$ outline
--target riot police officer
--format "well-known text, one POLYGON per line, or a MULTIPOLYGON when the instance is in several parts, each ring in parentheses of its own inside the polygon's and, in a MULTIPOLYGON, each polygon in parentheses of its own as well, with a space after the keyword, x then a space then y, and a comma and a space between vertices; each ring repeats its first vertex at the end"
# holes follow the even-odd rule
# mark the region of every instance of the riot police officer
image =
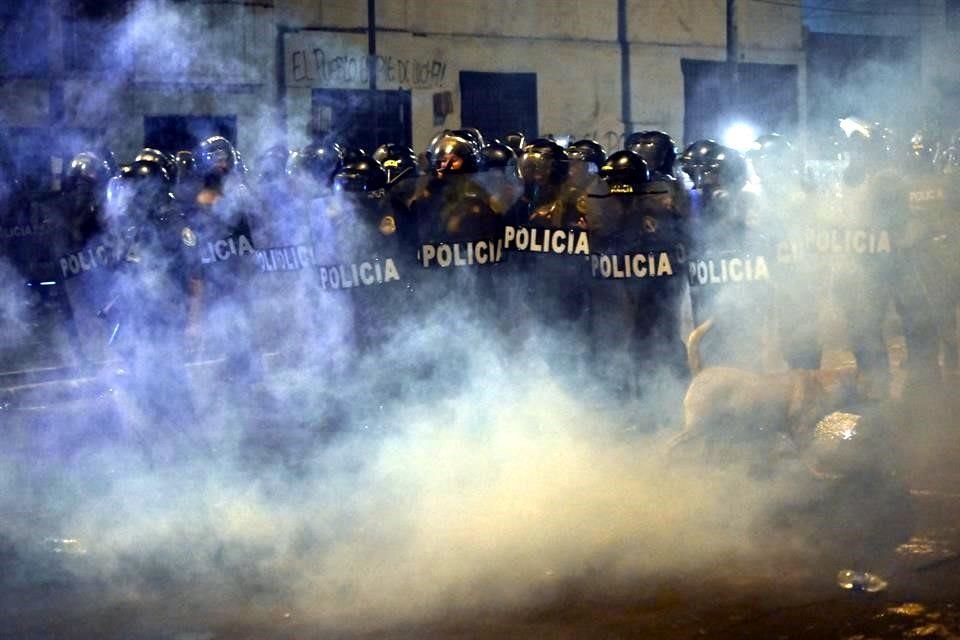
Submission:
POLYGON ((237 382, 260 379, 263 367, 255 348, 253 329, 249 320, 252 315, 251 279, 256 271, 255 252, 250 222, 256 205, 243 180, 233 144, 221 136, 213 136, 201 142, 196 153, 198 171, 204 183, 189 214, 189 222, 198 239, 197 247, 201 265, 192 282, 191 335, 203 339, 203 349, 213 355, 226 355, 226 379, 237 382))
POLYGON ((300 232, 306 229, 308 225, 300 224, 292 203, 291 185, 286 172, 291 153, 281 143, 270 147, 256 158, 255 169, 254 194, 258 204, 257 216, 253 224, 256 241, 263 247, 275 247, 289 245, 307 241, 307 234, 300 232))
POLYGON ((589 240, 586 227, 587 193, 570 180, 571 161, 565 149, 553 141, 541 138, 530 142, 524 149, 517 165, 523 184, 523 194, 510 211, 503 244, 509 253, 508 264, 512 299, 510 306, 522 321, 514 324, 526 331, 529 338, 546 342, 536 347, 538 352, 548 354, 548 362, 558 372, 577 375, 586 358, 586 332, 588 317, 589 240))
POLYGON ((894 156, 891 133, 879 125, 848 119, 841 123, 848 126, 846 143, 849 162, 843 174, 842 195, 843 215, 823 243, 833 259, 834 297, 845 318, 853 352, 862 378, 864 394, 869 398, 882 399, 889 394, 890 366, 883 330, 883 322, 893 298, 893 291, 897 278, 896 248, 904 232, 903 226, 907 219, 907 191, 900 177, 894 169, 894 156))
POLYGON ((419 169, 416 156, 411 148, 393 143, 385 143, 375 150, 372 157, 383 169, 386 175, 386 191, 390 209, 397 222, 397 232, 405 244, 415 252, 416 241, 410 208, 420 182, 419 169))
POLYGON ((175 178, 174 195, 177 201, 183 203, 194 202, 203 185, 197 170, 196 162, 193 152, 189 150, 179 150, 174 156, 176 167, 175 178))
POLYGON ((419 267, 417 294, 424 312, 431 309, 448 313, 465 313, 471 318, 489 320, 496 317, 495 309, 497 286, 493 268, 503 260, 503 236, 504 212, 476 177, 481 165, 481 150, 472 139, 450 132, 443 132, 435 138, 428 152, 432 169, 431 174, 418 191, 411 206, 416 225, 417 258, 419 267))
POLYGON ((191 423, 194 408, 184 366, 184 335, 187 319, 189 275, 193 268, 191 251, 196 245, 196 238, 171 193, 173 183, 163 163, 154 158, 135 161, 122 172, 110 206, 117 208, 110 217, 118 238, 118 261, 113 271, 114 281, 111 301, 101 309, 100 314, 110 327, 111 342, 123 356, 130 372, 129 387, 145 415, 171 431, 191 423))
POLYGON ((521 181, 517 173, 517 156, 510 147, 498 141, 493 141, 482 148, 481 153, 482 159, 481 172, 478 178, 489 192, 496 203, 498 208, 508 212, 521 195, 523 190, 521 181))
POLYGON ((318 189, 313 177, 300 167, 293 170, 293 175, 288 174, 288 166, 293 167, 292 154, 284 145, 279 143, 270 146, 257 156, 253 169, 252 191, 256 206, 249 222, 253 245, 256 249, 256 268, 250 279, 251 298, 254 302, 252 322, 256 324, 257 344, 262 352, 270 355, 272 360, 291 366, 301 366, 304 362, 306 340, 316 323, 312 313, 311 295, 312 263, 312 234, 309 214, 313 201, 300 198, 318 189))
POLYGON ((960 134, 956 134, 940 155, 939 165, 945 182, 945 207, 948 217, 943 223, 941 234, 934 241, 934 252, 943 270, 942 276, 947 288, 945 292, 942 305, 939 309, 944 368, 946 372, 955 374, 959 371, 956 311, 957 306, 960 301, 960 179, 960 134))
POLYGON ((767 344, 764 337, 771 319, 770 286, 770 243, 758 228, 753 194, 745 189, 748 178, 747 163, 740 153, 711 140, 702 140, 689 145, 680 157, 680 165, 692 182, 690 234, 691 249, 687 265, 694 324, 699 325, 711 317, 715 325, 702 342, 702 360, 709 365, 723 364, 757 370, 767 367, 767 344))
POLYGON ((524 184, 524 196, 511 214, 512 221, 558 228, 586 228, 585 210, 583 192, 570 182, 570 159, 565 149, 552 140, 541 138, 533 141, 525 147, 518 163, 518 169, 524 184))
MULTIPOLYGON (((646 329, 641 319, 641 331, 654 341, 654 346, 645 352, 654 355, 657 365, 672 374, 673 380, 665 382, 669 394, 677 389, 671 382, 678 380, 685 386, 688 374, 682 336, 682 313, 689 296, 684 271, 690 247, 690 198, 685 186, 673 175, 676 158, 676 144, 669 135, 660 131, 646 131, 633 138, 635 153, 645 160, 651 178, 643 184, 633 203, 632 215, 625 222, 626 228, 635 228, 639 225, 641 232, 637 239, 642 241, 642 246, 666 252, 675 266, 675 276, 648 281, 650 297, 645 302, 654 313, 645 312, 646 329)), ((632 149, 628 138, 628 150, 632 149)))
POLYGON ((340 144, 316 141, 308 144, 290 157, 288 168, 294 194, 300 201, 304 202, 329 194, 332 187, 333 176, 344 163, 344 152, 340 144))
POLYGON ((105 212, 108 182, 113 176, 109 163, 94 152, 80 152, 71 160, 64 178, 60 205, 63 225, 54 249, 56 266, 54 281, 62 283, 61 310, 64 316, 65 326, 79 360, 85 367, 103 360, 107 334, 102 320, 96 317, 96 312, 108 301, 110 277, 109 269, 117 259, 112 239, 108 233, 105 212))
MULTIPOLYGON (((346 302, 349 297, 341 292, 342 281, 329 279, 330 273, 339 276, 340 253, 338 231, 349 211, 342 194, 334 192, 334 176, 346 165, 348 152, 339 144, 328 139, 316 139, 291 156, 288 171, 294 195, 290 213, 295 221, 291 226, 302 225, 310 249, 309 254, 310 268, 307 273, 286 274, 279 277, 293 276, 298 299, 296 317, 297 324, 306 323, 315 329, 306 333, 309 340, 308 349, 300 349, 308 364, 325 373, 338 370, 351 365, 355 352, 352 309, 346 302)), ((369 160, 365 153, 361 155, 351 152, 360 160, 369 160)))
POLYGON ((416 156, 411 148, 396 143, 385 143, 375 149, 372 158, 380 164, 386 176, 386 185, 392 188, 403 179, 414 178, 418 176, 418 170, 416 156))
POLYGON ((255 167, 257 182, 260 184, 268 184, 283 181, 286 177, 287 166, 290 159, 290 151, 282 144, 276 144, 269 147, 257 158, 255 167))
POLYGON ((908 192, 908 213, 898 245, 897 258, 900 266, 897 271, 900 281, 895 299, 897 311, 902 320, 907 351, 907 371, 915 382, 932 382, 939 371, 939 354, 941 342, 945 348, 945 366, 955 370, 957 351, 954 298, 951 294, 951 285, 946 274, 950 266, 945 265, 943 246, 952 214, 948 208, 949 181, 936 167, 934 142, 925 130, 914 131, 910 138, 904 170, 908 192))
POLYGON ((815 369, 820 367, 821 351, 818 329, 818 316, 821 284, 828 274, 809 246, 809 239, 818 223, 817 213, 820 209, 813 194, 803 184, 799 160, 791 143, 781 135, 774 133, 760 136, 746 154, 760 182, 757 203, 759 224, 777 248, 772 265, 776 321, 782 354, 789 368, 815 369))
POLYGON ((515 168, 516 164, 517 156, 513 149, 497 140, 494 141, 484 146, 481 152, 483 159, 483 167, 488 170, 495 169, 505 172, 509 172, 511 168, 515 168))
POLYGON ((156 163, 162 167, 171 181, 176 182, 179 165, 175 157, 154 148, 148 147, 144 147, 134 158, 134 162, 141 161, 156 163))
POLYGON ((665 177, 675 177, 674 169, 677 157, 677 150, 676 143, 665 131, 647 130, 630 134, 625 141, 625 149, 632 151, 645 160, 653 180, 659 180, 665 177))
POLYGON ((93 152, 81 152, 72 159, 66 173, 62 187, 64 195, 68 198, 67 207, 70 212, 68 223, 69 235, 72 243, 82 245, 104 232, 104 224, 102 210, 106 196, 107 183, 113 174, 108 163, 93 152))
POLYGON ((360 350, 380 352, 409 318, 411 281, 416 267, 408 246, 402 241, 399 226, 412 221, 397 217, 385 192, 388 184, 387 173, 374 158, 369 158, 344 165, 334 177, 334 189, 341 199, 338 205, 345 209, 337 231, 339 257, 337 266, 341 280, 343 295, 349 297, 353 310, 355 338, 360 350))
POLYGON ((593 334, 601 370, 625 399, 643 399, 653 426, 670 421, 680 404, 680 395, 686 384, 686 371, 681 334, 681 296, 683 292, 685 240, 681 234, 683 220, 675 202, 663 199, 651 186, 650 174, 645 161, 631 150, 614 152, 600 168, 600 174, 607 184, 616 208, 605 224, 591 234, 591 264, 596 300, 593 334))
POLYGON ((570 144, 566 149, 568 155, 571 161, 570 170, 571 183, 587 192, 596 192, 600 185, 605 184, 598 174, 600 168, 605 163, 607 156, 606 151, 602 145, 591 139, 581 139, 570 144))

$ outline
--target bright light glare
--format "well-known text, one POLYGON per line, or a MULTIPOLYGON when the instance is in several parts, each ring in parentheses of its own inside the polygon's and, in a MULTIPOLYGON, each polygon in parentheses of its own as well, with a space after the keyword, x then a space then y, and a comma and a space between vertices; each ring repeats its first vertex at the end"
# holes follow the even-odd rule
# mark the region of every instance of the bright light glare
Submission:
POLYGON ((839 125, 848 138, 856 131, 866 137, 870 138, 870 129, 860 121, 854 118, 844 118, 840 120, 839 125))
POLYGON ((756 132, 753 127, 748 124, 742 123, 736 123, 727 128, 722 138, 722 143, 727 146, 741 152, 745 152, 751 149, 757 137, 756 132))

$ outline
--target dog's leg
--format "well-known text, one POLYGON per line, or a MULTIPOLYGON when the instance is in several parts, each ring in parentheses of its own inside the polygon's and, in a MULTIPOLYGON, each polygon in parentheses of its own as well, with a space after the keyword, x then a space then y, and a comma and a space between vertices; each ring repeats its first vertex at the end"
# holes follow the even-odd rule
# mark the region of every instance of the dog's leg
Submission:
POLYGON ((684 411, 684 426, 681 432, 670 438, 667 444, 667 453, 671 458, 679 448, 686 444, 702 438, 705 432, 699 416, 689 405, 690 403, 685 402, 684 411))

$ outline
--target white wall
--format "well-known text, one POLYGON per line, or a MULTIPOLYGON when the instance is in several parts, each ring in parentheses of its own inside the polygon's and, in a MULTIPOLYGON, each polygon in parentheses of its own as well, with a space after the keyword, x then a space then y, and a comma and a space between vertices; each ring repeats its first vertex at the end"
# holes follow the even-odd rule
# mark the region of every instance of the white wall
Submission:
MULTIPOLYGON (((406 67, 436 63, 443 64, 442 78, 429 74, 419 79, 385 67, 378 76, 378 87, 412 90, 414 145, 421 149, 439 128, 460 126, 460 108, 459 71, 536 72, 540 131, 594 137, 609 147, 619 146, 625 126, 621 120, 620 47, 617 41, 617 1, 580 2, 576 0, 485 0, 439 3, 422 0, 377 0, 377 28, 402 30, 398 32, 377 31, 377 55, 406 67), (432 94, 439 91, 452 91, 455 110, 441 126, 433 122, 432 94)), ((725 0, 627 0, 630 47, 633 129, 663 128, 682 141, 683 103, 682 58, 724 60, 726 53, 725 0)), ((363 63, 367 48, 365 3, 315 2, 288 2, 282 10, 289 20, 300 19, 313 30, 289 35, 285 43, 291 133, 302 136, 309 116, 310 88, 364 88, 368 86, 363 63), (326 73, 313 57, 314 49, 322 50, 323 60, 344 57, 353 73, 326 73), (329 29, 357 29, 357 33, 323 32, 329 29)), ((798 65, 800 69, 801 103, 806 77, 800 9, 741 1, 739 14, 742 61, 798 65)))
MULTIPOLYGON (((121 27, 117 43, 133 53, 133 69, 97 78, 68 73, 63 81, 67 126, 105 126, 122 159, 141 145, 144 115, 237 115, 240 147, 249 158, 276 139, 276 56, 278 26, 300 30, 284 36, 287 122, 291 146, 305 142, 313 88, 366 88, 366 3, 355 0, 276 0, 274 8, 238 4, 146 0, 121 27)), ((611 148, 622 141, 620 66, 616 0, 377 0, 377 49, 380 57, 379 88, 412 90, 413 143, 421 149, 439 128, 461 126, 459 71, 536 72, 540 131, 594 137, 611 148), (455 111, 440 125, 433 120, 433 94, 450 90, 455 111)), ((630 47, 632 127, 664 129, 682 141, 683 97, 682 59, 725 59, 725 0, 627 0, 630 47)), ((800 10, 741 0, 738 4, 742 61, 796 64, 800 69, 800 94, 802 102, 805 76, 800 10)), ((0 111, 9 124, 45 124, 48 120, 49 81, 0 84, 0 111)))
MULTIPOLYGON (((619 115, 620 86, 619 75, 619 49, 615 43, 442 36, 423 38, 401 33, 378 34, 378 55, 381 59, 378 88, 412 90, 413 138, 416 148, 423 148, 439 128, 461 126, 460 111, 459 72, 463 70, 498 72, 537 72, 539 123, 541 132, 584 134, 595 131, 620 130, 619 115), (454 110, 442 124, 435 124, 433 116, 433 94, 440 91, 452 91, 454 110)), ((368 83, 365 65, 366 37, 358 34, 303 32, 288 36, 286 43, 289 121, 292 133, 303 135, 310 108, 310 90, 314 88, 366 88, 368 83)))

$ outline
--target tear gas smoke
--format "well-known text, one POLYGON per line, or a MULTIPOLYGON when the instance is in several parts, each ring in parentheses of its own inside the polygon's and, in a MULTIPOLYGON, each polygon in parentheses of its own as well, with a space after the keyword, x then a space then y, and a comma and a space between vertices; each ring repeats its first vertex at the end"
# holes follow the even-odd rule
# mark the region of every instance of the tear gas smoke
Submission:
POLYGON ((0 260, 0 280, 3 284, 0 295, 0 343, 8 345, 18 343, 28 336, 29 332, 30 308, 30 303, 27 291, 26 283, 16 268, 4 260, 0 260))
POLYGON ((176 460, 157 466, 146 463, 141 446, 156 450, 170 434, 138 425, 132 411, 122 413, 123 429, 143 429, 138 437, 102 434, 80 414, 49 427, 50 446, 43 468, 18 472, 19 455, 4 455, 3 510, 31 514, 5 526, 4 536, 27 542, 53 527, 84 543, 88 554, 73 569, 78 579, 104 585, 106 599, 155 598, 184 580, 199 601, 230 599, 293 608, 301 622, 369 629, 425 619, 444 611, 527 606, 547 601, 571 580, 614 585, 691 571, 725 556, 751 556, 758 562, 768 550, 761 523, 783 498, 799 490, 785 482, 752 480, 741 468, 711 469, 664 464, 662 446, 651 436, 624 437, 622 418, 588 405, 574 390, 558 384, 547 363, 531 359, 520 369, 505 354, 486 351, 455 368, 464 378, 456 391, 436 397, 435 389, 410 386, 399 402, 381 408, 368 405, 393 378, 373 362, 366 363, 364 380, 290 374, 277 391, 276 414, 249 420, 240 405, 213 411, 200 423, 178 426, 210 447, 181 445, 176 460), (346 415, 333 418, 368 427, 328 442, 316 442, 336 403, 346 415), (84 443, 64 454, 57 441, 73 436, 84 443), (306 407, 294 404, 297 395, 318 395, 306 407), (36 486, 36 495, 25 495, 25 485, 36 486))

